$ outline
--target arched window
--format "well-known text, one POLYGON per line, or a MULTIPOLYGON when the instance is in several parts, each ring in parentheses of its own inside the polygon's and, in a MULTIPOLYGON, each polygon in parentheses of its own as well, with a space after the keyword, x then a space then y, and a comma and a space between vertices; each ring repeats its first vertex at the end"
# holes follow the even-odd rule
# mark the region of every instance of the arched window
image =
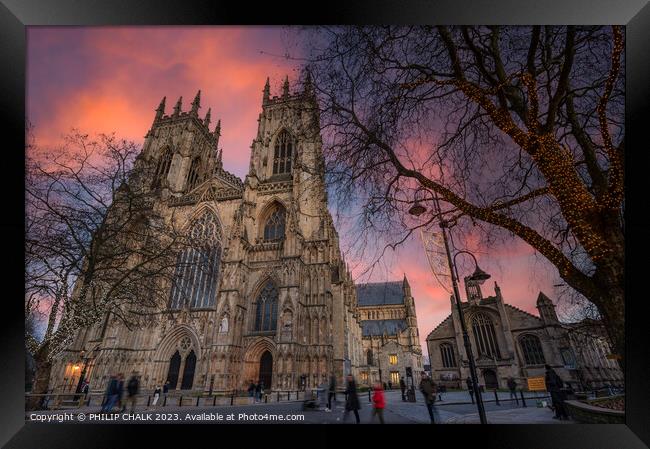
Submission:
POLYGON ((374 363, 373 357, 373 353, 371 349, 370 348, 367 352, 367 365, 372 366, 374 363))
POLYGON ((185 304, 189 304, 193 308, 202 308, 213 307, 216 303, 216 297, 218 284, 221 252, 221 229, 216 216, 211 211, 206 211, 192 224, 189 234, 190 241, 188 246, 180 252, 177 258, 175 275, 170 295, 170 309, 179 309, 185 304))
POLYGON ((472 322, 473 333, 475 337, 478 354, 484 356, 491 358, 499 358, 500 356, 498 348, 496 336, 493 324, 489 317, 481 313, 474 315, 472 322))
POLYGON ((160 186, 162 182, 166 179, 170 169, 173 155, 170 148, 166 148, 162 154, 159 158, 158 162, 154 176, 153 188, 160 186))
POLYGON ((446 368, 456 367, 456 363, 454 354, 453 349, 451 345, 447 343, 440 344, 441 358, 443 363, 443 367, 446 368))
POLYGON ((545 364, 545 360, 540 340, 537 336, 529 334, 523 336, 520 340, 520 344, 523 354, 526 365, 540 365, 545 364))
POLYGON ((293 149, 293 143, 290 134, 284 129, 277 137, 275 142, 273 164, 273 174, 291 173, 291 168, 293 149))
POLYGON ((264 241, 275 241, 284 239, 285 235, 285 224, 286 210, 280 205, 276 205, 274 209, 267 219, 264 226, 264 241))
POLYGON ((273 282, 269 280, 266 283, 259 294, 256 301, 255 331, 276 331, 278 299, 279 292, 277 288, 273 282))
POLYGON ((198 185, 199 179, 199 168, 200 160, 197 156, 196 158, 192 160, 188 173, 187 178, 187 190, 189 191, 194 189, 198 185))

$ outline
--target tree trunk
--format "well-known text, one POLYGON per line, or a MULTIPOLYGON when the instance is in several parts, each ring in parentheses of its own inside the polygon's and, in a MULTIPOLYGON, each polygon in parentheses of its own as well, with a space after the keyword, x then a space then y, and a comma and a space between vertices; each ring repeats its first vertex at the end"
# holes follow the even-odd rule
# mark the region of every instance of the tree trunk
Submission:
MULTIPOLYGON (((35 377, 32 392, 33 395, 40 395, 47 394, 49 386, 50 377, 52 369, 52 362, 48 359, 46 350, 42 348, 35 354, 35 377)), ((43 396, 30 397, 26 405, 26 410, 31 410, 40 409, 43 396)))

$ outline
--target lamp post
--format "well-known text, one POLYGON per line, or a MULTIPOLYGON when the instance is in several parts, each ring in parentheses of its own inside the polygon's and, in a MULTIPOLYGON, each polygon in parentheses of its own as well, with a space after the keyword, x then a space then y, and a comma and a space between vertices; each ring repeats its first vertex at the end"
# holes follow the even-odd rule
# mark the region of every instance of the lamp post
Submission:
MULTIPOLYGON (((474 255, 466 251, 457 252, 452 259, 447 233, 447 223, 443 219, 441 210, 437 194, 434 191, 434 203, 435 211, 438 215, 442 235, 446 253, 447 260, 449 265, 455 301, 460 322, 464 345, 468 359, 473 389, 476 394, 476 402, 481 424, 487 424, 484 406, 478 382, 477 372, 461 304, 461 300, 458 285, 458 279, 457 270, 455 264, 455 258, 462 253, 470 254, 475 262, 476 268, 474 273, 467 279, 473 281, 481 283, 491 276, 480 269, 474 255)), ((417 217, 423 214, 427 209, 416 199, 414 205, 409 209, 409 213, 417 217)))
POLYGON ((82 350, 80 354, 82 362, 82 368, 79 379, 76 389, 75 393, 81 393, 83 386, 83 385, 85 378, 87 366, 87 362, 89 358, 85 356, 85 351, 82 350))

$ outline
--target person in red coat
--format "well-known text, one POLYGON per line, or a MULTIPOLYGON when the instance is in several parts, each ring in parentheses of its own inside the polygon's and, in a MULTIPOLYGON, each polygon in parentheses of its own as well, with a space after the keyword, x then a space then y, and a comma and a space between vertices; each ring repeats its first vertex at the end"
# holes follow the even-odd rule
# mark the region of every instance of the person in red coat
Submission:
POLYGON ((384 424, 383 414, 385 406, 385 401, 384 392, 381 383, 376 383, 374 387, 373 395, 372 399, 373 403, 373 410, 371 418, 373 422, 375 415, 377 415, 381 424, 384 424))

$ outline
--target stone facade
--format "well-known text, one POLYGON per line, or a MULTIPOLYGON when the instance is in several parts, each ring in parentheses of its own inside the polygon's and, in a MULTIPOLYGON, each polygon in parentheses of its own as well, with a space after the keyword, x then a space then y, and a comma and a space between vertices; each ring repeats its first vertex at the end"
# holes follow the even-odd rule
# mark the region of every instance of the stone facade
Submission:
POLYGON ((417 381, 423 369, 421 348, 414 301, 406 275, 403 281, 365 284, 357 285, 358 308, 361 320, 364 360, 360 368, 359 385, 369 385, 378 381, 398 387, 400 377, 408 382, 406 376, 407 366, 411 369, 413 378, 417 381))
POLYGON ((93 390, 104 388, 111 374, 139 372, 143 389, 150 389, 171 379, 172 389, 220 392, 246 388, 250 380, 262 380, 276 392, 320 385, 334 372, 342 386, 345 373, 358 374, 362 359, 362 336, 355 287, 339 247, 339 238, 328 210, 317 108, 308 79, 299 93, 290 93, 287 80, 281 95, 271 97, 268 79, 264 91, 257 135, 252 142, 249 171, 244 181, 223 169, 221 150, 217 150, 221 128, 220 122, 210 131, 211 111, 199 118, 200 91, 188 112, 182 111, 182 97, 169 115, 165 115, 165 99, 161 102, 137 163, 158 167, 151 185, 156 210, 190 234, 205 236, 211 244, 207 257, 215 270, 211 274, 178 271, 183 279, 193 276, 196 282, 185 286, 193 293, 186 297, 171 286, 168 310, 148 317, 141 328, 128 330, 111 316, 103 323, 79 330, 72 345, 60 355, 52 371, 51 386, 55 391, 68 391, 78 383, 82 351, 86 356, 86 377, 93 390))
MULTIPOLYGON (((526 388, 528 377, 545 376, 545 364, 552 366, 565 382, 570 383, 577 390, 605 385, 622 385, 624 380, 623 374, 616 362, 605 357, 611 352, 601 325, 595 322, 586 322, 568 324, 559 322, 553 302, 540 291, 537 301, 539 317, 505 303, 499 287, 495 282, 495 296, 483 298, 479 285, 473 285, 468 293, 469 301, 461 304, 477 367, 479 383, 489 388, 507 388, 507 377, 514 377, 520 388, 526 388)), ((464 380, 469 377, 469 369, 457 309, 451 297, 451 313, 426 338, 431 364, 432 377, 435 381, 453 388, 467 388, 464 380)))

